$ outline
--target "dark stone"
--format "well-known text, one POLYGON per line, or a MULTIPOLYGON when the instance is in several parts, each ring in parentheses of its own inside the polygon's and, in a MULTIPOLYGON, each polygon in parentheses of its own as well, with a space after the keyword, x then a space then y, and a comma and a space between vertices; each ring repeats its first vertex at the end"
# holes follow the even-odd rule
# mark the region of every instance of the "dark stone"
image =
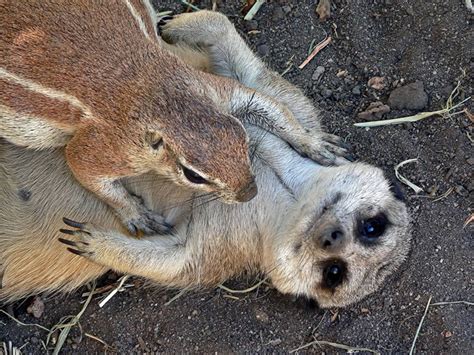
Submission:
POLYGON ((248 20, 250 21, 245 21, 245 26, 247 31, 250 31, 257 30, 258 26, 258 22, 255 20, 248 20))
POLYGON ((391 93, 388 100, 389 106, 393 109, 402 109, 417 110, 421 110, 427 106, 428 102, 428 96, 424 90, 423 82, 417 80, 416 82, 408 84, 404 86, 394 89, 391 93))

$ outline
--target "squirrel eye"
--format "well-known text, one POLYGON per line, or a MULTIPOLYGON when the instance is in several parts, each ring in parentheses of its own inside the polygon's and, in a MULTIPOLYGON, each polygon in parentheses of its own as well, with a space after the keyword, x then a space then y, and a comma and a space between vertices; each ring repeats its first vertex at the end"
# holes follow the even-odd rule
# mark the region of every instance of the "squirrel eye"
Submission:
POLYGON ((181 165, 181 168, 183 172, 186 179, 192 183, 197 184, 204 184, 208 183, 207 180, 195 172, 181 165))
POLYGON ((152 149, 157 150, 163 145, 163 139, 160 138, 160 139, 156 141, 151 143, 151 145, 152 149))

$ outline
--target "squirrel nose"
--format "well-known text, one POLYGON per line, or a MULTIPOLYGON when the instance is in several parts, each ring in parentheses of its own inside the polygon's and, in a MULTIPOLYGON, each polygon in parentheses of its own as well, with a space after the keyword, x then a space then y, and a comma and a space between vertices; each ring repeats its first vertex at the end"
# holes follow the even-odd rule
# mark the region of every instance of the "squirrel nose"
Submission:
POLYGON ((257 194, 258 189, 254 179, 250 184, 249 184, 243 189, 237 193, 236 200, 240 202, 247 202, 253 199, 257 194))

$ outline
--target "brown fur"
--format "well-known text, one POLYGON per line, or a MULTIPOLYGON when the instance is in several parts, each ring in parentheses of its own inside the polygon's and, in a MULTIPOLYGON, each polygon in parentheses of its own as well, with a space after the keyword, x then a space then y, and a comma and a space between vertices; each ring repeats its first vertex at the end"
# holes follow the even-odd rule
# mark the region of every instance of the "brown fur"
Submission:
MULTIPOLYGON (((258 129, 249 128, 255 158, 253 162, 260 194, 247 204, 225 205, 216 201, 204 204, 202 200, 191 200, 190 192, 166 183, 160 184, 150 179, 131 178, 126 184, 131 191, 143 195, 147 203, 177 225, 173 236, 154 236, 139 240, 128 238, 116 230, 121 226, 108 207, 79 186, 70 176, 60 150, 50 153, 29 151, 0 142, 0 199, 5 202, 0 208, 0 272, 3 276, 0 299, 9 301, 37 292, 69 291, 101 275, 108 268, 145 277, 170 287, 191 287, 215 285, 243 272, 260 272, 265 274, 280 292, 315 298, 322 307, 341 307, 357 301, 379 289, 385 278, 400 266, 409 251, 410 243, 409 218, 406 207, 391 191, 389 183, 380 169, 358 162, 336 167, 323 167, 301 157, 283 141, 258 129), (363 221, 368 220, 381 213, 385 214, 389 222, 386 231, 373 243, 364 242, 359 229, 363 221), (68 237, 82 256, 70 254, 57 238, 66 236, 57 231, 64 226, 61 216, 88 222, 68 237), (341 284, 331 288, 325 284, 324 269, 333 262, 345 263, 347 271, 341 284), (325 243, 335 230, 341 233, 341 243, 327 247, 325 243)), ((238 74, 267 94, 285 102, 307 129, 319 129, 318 117, 309 100, 297 89, 264 66, 249 50, 236 33, 231 32, 215 43, 220 48, 211 48, 206 59, 202 50, 194 61, 212 68, 220 62, 220 74, 232 77, 238 74)), ((212 40, 212 33, 205 32, 222 19, 221 15, 203 12, 189 17, 188 26, 195 18, 194 28, 212 40)), ((193 53, 190 48, 181 47, 177 51, 193 61, 193 53)))
POLYGON ((220 93, 210 87, 210 83, 223 86, 222 91, 232 91, 224 81, 216 82, 188 67, 176 57, 159 46, 152 23, 140 1, 131 1, 141 14, 149 36, 143 34, 124 1, 113 1, 104 6, 94 1, 73 1, 66 5, 58 1, 9 1, 0 3, 0 68, 21 79, 75 98, 79 104, 74 106, 68 98, 49 96, 4 77, 0 82, 0 103, 9 110, 0 114, 6 119, 15 120, 17 116, 29 117, 29 121, 14 121, 15 128, 0 126, 0 133, 13 143, 34 148, 60 145, 48 135, 41 138, 42 126, 46 132, 60 130, 67 136, 74 135, 67 145, 66 154, 70 168, 81 183, 116 209, 126 207, 130 200, 123 191, 117 193, 109 184, 104 187, 104 181, 111 181, 153 170, 172 178, 178 175, 177 159, 183 157, 186 163, 220 186, 206 185, 207 190, 220 192, 230 202, 245 200, 243 193, 253 184, 253 175, 249 166, 247 137, 241 124, 209 99, 209 91, 220 93), (163 138, 166 151, 164 157, 155 155, 145 138, 148 132, 156 132, 163 138), (38 136, 31 140, 25 131, 36 131, 38 136))

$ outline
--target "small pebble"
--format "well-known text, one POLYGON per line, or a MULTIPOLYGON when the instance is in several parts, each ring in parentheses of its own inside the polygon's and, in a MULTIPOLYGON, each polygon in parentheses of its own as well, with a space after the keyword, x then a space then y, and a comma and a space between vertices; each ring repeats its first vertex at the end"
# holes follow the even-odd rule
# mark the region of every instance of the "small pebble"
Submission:
POLYGON ((325 88, 324 87, 321 91, 321 95, 325 98, 330 98, 332 95, 332 90, 325 88))
POLYGON ((390 112, 390 108, 389 106, 384 104, 380 101, 376 101, 369 104, 368 108, 364 111, 357 114, 357 118, 368 121, 381 119, 384 114, 390 112))
POLYGON ((286 5, 282 7, 284 13, 286 14, 290 13, 292 9, 291 6, 287 5, 286 5))
POLYGON ((312 80, 318 82, 322 77, 325 71, 325 68, 322 66, 318 66, 315 70, 312 75, 312 80))
POLYGON ((367 85, 372 88, 376 90, 383 90, 386 86, 386 81, 385 77, 382 77, 377 76, 370 78, 367 85))
POLYGON ((264 44, 257 46, 257 51, 260 56, 266 56, 269 52, 269 46, 265 44, 264 44))
POLYGON ((274 8, 272 15, 272 20, 275 21, 279 21, 284 18, 284 12, 282 8, 278 6, 274 8))
POLYGON ((355 86, 352 90, 352 93, 355 95, 361 95, 361 87, 359 85, 355 86))

